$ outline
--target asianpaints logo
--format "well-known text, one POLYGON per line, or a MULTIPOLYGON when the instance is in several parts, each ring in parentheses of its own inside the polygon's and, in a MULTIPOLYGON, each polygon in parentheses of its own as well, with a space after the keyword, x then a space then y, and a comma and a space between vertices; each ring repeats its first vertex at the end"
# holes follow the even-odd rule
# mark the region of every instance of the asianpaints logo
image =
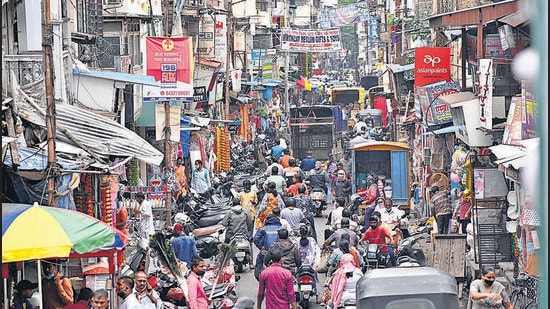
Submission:
POLYGON ((426 64, 431 64, 432 68, 433 68, 435 64, 437 64, 441 63, 441 58, 436 56, 434 57, 433 57, 430 55, 424 55, 424 60, 422 61, 426 64))
POLYGON ((162 40, 162 46, 165 51, 172 51, 170 50, 174 49, 175 45, 173 40, 169 38, 166 38, 162 40))

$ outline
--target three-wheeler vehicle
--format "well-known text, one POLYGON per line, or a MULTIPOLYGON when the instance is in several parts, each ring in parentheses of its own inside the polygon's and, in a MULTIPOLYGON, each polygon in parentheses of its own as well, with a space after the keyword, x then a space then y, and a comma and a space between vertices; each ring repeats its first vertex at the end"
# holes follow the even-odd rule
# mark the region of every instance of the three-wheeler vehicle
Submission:
POLYGON ((432 267, 422 266, 413 266, 409 267, 403 267, 383 268, 368 270, 357 283, 356 298, 356 308, 361 309, 400 309, 407 308, 430 309, 458 309, 459 305, 458 290, 456 280, 451 274, 432 267))

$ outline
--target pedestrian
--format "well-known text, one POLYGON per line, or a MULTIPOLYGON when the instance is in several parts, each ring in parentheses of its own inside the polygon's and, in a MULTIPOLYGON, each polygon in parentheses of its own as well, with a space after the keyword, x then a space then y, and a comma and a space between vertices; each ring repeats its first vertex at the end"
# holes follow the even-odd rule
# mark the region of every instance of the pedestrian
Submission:
POLYGON ((205 273, 206 266, 203 259, 197 256, 194 256, 191 261, 191 271, 187 279, 188 291, 188 296, 187 303, 188 309, 203 309, 208 308, 210 302, 205 293, 202 284, 202 277, 205 273))
POLYGON ((138 207, 134 208, 134 213, 136 217, 140 220, 139 231, 139 235, 144 239, 148 239, 154 234, 154 230, 152 209, 152 205, 150 201, 146 199, 144 193, 138 192, 136 195, 136 200, 139 204, 138 207))
POLYGON ((193 169, 191 181, 191 189, 193 189, 200 194, 205 195, 209 195, 212 186, 210 180, 209 171, 203 167, 202 160, 198 159, 195 162, 195 168, 193 169))
POLYGON ((467 189, 458 194, 459 199, 455 208, 454 212, 453 217, 458 218, 458 221, 461 227, 461 233, 466 235, 467 226, 471 221, 471 217, 472 205, 471 198, 472 198, 470 190, 467 189))
POLYGON ((107 290, 103 289, 98 289, 100 290, 96 290, 92 298, 91 303, 91 308, 94 309, 107 309, 109 306, 110 301, 109 300, 109 294, 107 290))
POLYGON ((450 199, 450 192, 447 190, 440 190, 438 186, 433 186, 431 189, 431 212, 434 217, 436 217, 436 222, 439 234, 447 234, 449 230, 449 222, 452 217, 453 213, 452 205, 450 199))
POLYGON ((152 286, 148 283, 148 279, 147 274, 143 271, 137 271, 134 277, 135 283, 133 290, 134 295, 135 294, 137 299, 144 309, 161 309, 164 307, 160 296, 157 291, 152 288, 152 286))
POLYGON ((351 170, 352 162, 350 158, 350 155, 349 150, 345 150, 343 154, 343 156, 339 161, 339 163, 341 163, 343 168, 345 172, 349 175, 351 174, 351 170))
POLYGON ((278 240, 278 231, 282 226, 280 219, 276 214, 272 213, 266 217, 264 226, 258 230, 255 234, 253 238, 253 242, 256 247, 260 250, 256 258, 256 267, 254 273, 255 278, 259 281, 259 276, 264 267, 264 258, 271 245, 278 240))
POLYGON ((247 179, 243 181, 243 191, 239 192, 238 196, 240 200, 240 204, 251 218, 254 221, 256 217, 256 207, 258 204, 258 197, 256 191, 251 190, 252 185, 250 180, 247 179))
POLYGON ((69 304, 63 307, 63 309, 89 309, 94 292, 90 288, 84 287, 80 289, 76 302, 73 304, 69 304))
POLYGON ((306 173, 315 168, 315 164, 317 161, 317 159, 313 158, 313 153, 312 151, 308 151, 306 152, 306 156, 305 158, 301 160, 300 167, 303 172, 306 173))
POLYGON ((128 211, 126 205, 121 201, 117 202, 118 208, 116 215, 116 228, 121 231, 124 235, 128 235, 127 225, 128 215, 128 211))
POLYGON ((176 223, 173 228, 175 235, 171 240, 171 247, 177 259, 185 263, 188 268, 190 266, 192 257, 197 255, 196 241, 194 237, 185 234, 183 225, 179 223, 176 223))
POLYGON ((505 288, 503 284, 495 280, 496 276, 495 270, 493 267, 485 265, 481 271, 481 279, 473 280, 470 286, 469 303, 468 308, 475 309, 491 308, 498 309, 514 309, 513 305, 510 300, 505 288))
POLYGON ((342 198, 344 199, 344 204, 346 204, 349 200, 350 194, 351 196, 352 185, 349 179, 347 179, 344 171, 340 169, 337 173, 338 177, 334 180, 333 185, 333 195, 335 199, 342 198))
POLYGON ((134 283, 134 279, 128 276, 123 276, 118 279, 116 285, 116 291, 121 300, 118 309, 142 309, 143 307, 137 299, 135 294, 133 293, 134 283))
POLYGON ((301 209, 305 216, 305 217, 309 222, 312 236, 317 243, 317 235, 314 217, 313 213, 315 212, 315 205, 313 200, 306 192, 306 187, 302 184, 298 189, 298 194, 295 198, 297 208, 301 209))
POLYGON ((57 309, 74 302, 74 293, 71 281, 60 273, 59 273, 57 264, 54 262, 46 261, 44 269, 44 277, 42 280, 42 289, 41 293, 43 309, 57 309))
POLYGON ((28 280, 22 280, 16 284, 15 289, 15 293, 13 297, 13 301, 14 309, 29 309, 34 308, 29 300, 32 296, 34 290, 38 287, 38 283, 33 283, 28 280))
POLYGON ((264 222, 268 215, 272 213, 274 209, 279 208, 284 208, 284 203, 283 199, 276 190, 276 184, 272 182, 267 185, 267 191, 263 198, 258 210, 258 216, 255 223, 256 230, 260 229, 263 226, 264 222))
POLYGON ((183 163, 183 158, 179 156, 176 160, 174 171, 180 188, 186 190, 188 186, 188 180, 187 178, 185 165, 183 163))
POLYGON ((260 275, 257 297, 257 309, 262 309, 262 303, 265 298, 266 304, 265 308, 274 309, 288 309, 289 305, 293 309, 297 309, 296 296, 294 289, 294 279, 293 275, 289 270, 282 267, 285 259, 285 254, 282 248, 277 247, 270 251, 271 263, 260 275))
MULTIPOLYGON (((372 175, 368 175, 366 179, 366 181, 367 187, 365 200, 361 203, 366 205, 367 207, 372 205, 380 196, 380 192, 377 183, 372 175)), ((382 210, 383 206, 382 204, 380 207, 379 211, 382 210)))

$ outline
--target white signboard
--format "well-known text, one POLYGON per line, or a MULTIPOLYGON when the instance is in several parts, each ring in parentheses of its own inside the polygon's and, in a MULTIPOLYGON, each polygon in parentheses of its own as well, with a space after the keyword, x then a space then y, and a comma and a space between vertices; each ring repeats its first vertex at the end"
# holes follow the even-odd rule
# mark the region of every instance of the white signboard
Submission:
POLYGON ((492 110, 493 74, 493 63, 492 59, 479 59, 479 73, 480 71, 479 79, 480 85, 478 91, 478 98, 480 107, 480 122, 482 127, 492 131, 492 117, 493 119, 492 110))
POLYGON ((286 28, 282 28, 281 43, 281 50, 295 52, 333 52, 340 51, 342 47, 341 40, 340 31, 339 29, 319 30, 305 30, 286 28))

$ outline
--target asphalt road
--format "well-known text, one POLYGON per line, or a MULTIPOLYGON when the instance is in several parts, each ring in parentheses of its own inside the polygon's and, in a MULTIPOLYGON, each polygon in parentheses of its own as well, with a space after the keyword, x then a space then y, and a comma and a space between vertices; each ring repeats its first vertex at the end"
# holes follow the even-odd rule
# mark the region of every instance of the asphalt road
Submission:
MULTIPOLYGON (((249 270, 246 267, 244 272, 239 274, 241 277, 237 284, 237 293, 239 297, 244 296, 253 299, 255 303, 258 289, 258 282, 254 276, 253 270, 249 270)), ((317 238, 319 242, 322 242, 324 238, 324 233, 326 218, 322 218, 318 217, 320 218, 315 218, 315 225, 317 232, 317 238)), ((310 299, 310 308, 325 308, 315 302, 315 298, 310 299)), ((321 286, 324 282, 325 278, 325 274, 318 274, 321 286)), ((258 249, 253 246, 254 260, 258 253, 258 249)), ((262 307, 265 308, 265 299, 262 307)), ((324 212, 328 215, 328 210, 324 212)))

